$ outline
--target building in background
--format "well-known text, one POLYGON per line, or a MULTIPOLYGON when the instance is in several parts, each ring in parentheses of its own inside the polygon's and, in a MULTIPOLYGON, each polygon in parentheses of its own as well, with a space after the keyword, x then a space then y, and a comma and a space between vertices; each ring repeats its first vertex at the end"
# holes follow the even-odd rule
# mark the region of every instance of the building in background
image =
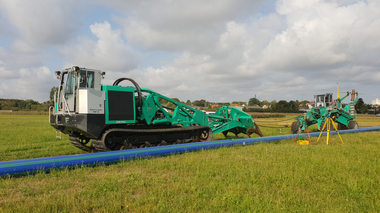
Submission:
POLYGON ((380 101, 377 97, 376 99, 372 101, 372 105, 380 105, 380 101))

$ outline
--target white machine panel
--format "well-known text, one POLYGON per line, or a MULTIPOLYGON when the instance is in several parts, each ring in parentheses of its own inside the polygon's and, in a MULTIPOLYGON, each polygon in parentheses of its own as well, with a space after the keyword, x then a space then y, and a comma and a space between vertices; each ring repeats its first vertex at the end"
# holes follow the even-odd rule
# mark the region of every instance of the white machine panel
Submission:
POLYGON ((91 114, 104 114, 104 109, 105 93, 102 91, 98 91, 91 89, 79 89, 79 109, 78 113, 91 114))

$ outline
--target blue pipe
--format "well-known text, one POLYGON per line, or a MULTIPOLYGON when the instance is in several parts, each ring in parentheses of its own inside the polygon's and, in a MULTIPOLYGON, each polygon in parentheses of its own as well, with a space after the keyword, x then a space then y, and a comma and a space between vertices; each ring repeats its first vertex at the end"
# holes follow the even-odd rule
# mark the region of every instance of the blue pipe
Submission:
MULTIPOLYGON (((237 145, 260 143, 261 142, 268 142, 295 138, 295 134, 291 134, 287 135, 273 136, 266 137, 246 138, 222 140, 205 142, 201 142, 173 145, 135 149, 107 152, 82 154, 74 155, 51 157, 31 159, 10 161, 0 162, 0 175, 17 174, 57 168, 79 166, 92 164, 116 162, 122 160, 152 156, 186 152, 198 150, 237 145)), ((343 130, 339 131, 340 134, 361 132, 374 131, 380 131, 380 126, 376 127, 364 127, 354 130, 343 130)), ((310 133, 310 136, 319 136, 320 132, 310 133)), ((336 131, 330 131, 330 134, 337 134, 336 131)), ((327 134, 327 132, 323 132, 323 136, 327 134)))

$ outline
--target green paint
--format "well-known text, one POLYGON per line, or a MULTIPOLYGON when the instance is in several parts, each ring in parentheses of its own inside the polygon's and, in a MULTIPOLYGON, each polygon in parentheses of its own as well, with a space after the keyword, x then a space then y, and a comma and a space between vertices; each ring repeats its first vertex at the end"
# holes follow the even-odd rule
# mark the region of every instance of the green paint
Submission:
POLYGON ((350 95, 348 91, 345 97, 341 98, 337 98, 333 104, 329 107, 323 106, 317 106, 311 109, 305 114, 295 118, 300 124, 299 129, 302 131, 306 129, 310 126, 314 124, 318 124, 318 130, 322 130, 322 123, 326 121, 330 117, 336 122, 347 127, 348 127, 349 122, 357 118, 357 114, 354 106, 358 100, 358 93, 351 94, 357 97, 344 107, 342 107, 342 101, 350 95))
MULTIPOLYGON (((120 120, 114 121, 116 120, 110 120, 109 117, 110 112, 109 111, 109 102, 108 91, 130 92, 131 92, 134 94, 136 91, 136 89, 131 87, 114 86, 110 86, 106 85, 102 87, 102 90, 105 91, 106 96, 105 107, 105 115, 106 121, 105 119, 106 124, 132 124, 136 123, 136 109, 137 108, 133 107, 134 111, 133 113, 134 115, 134 119, 132 120, 120 120)), ((135 106, 135 99, 133 99, 133 106, 135 106)))

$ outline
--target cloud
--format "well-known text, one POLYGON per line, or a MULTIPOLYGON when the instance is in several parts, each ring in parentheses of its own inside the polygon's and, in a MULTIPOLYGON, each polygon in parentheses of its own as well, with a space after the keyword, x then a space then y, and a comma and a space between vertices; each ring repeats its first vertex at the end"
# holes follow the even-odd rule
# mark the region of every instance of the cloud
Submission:
POLYGON ((42 102, 49 100, 49 92, 52 87, 55 86, 57 82, 52 79, 55 79, 49 68, 43 64, 44 54, 30 53, 21 53, 12 49, 11 51, 0 47, 0 98, 19 99, 31 99, 42 102))
MULTIPOLYGON (((97 7, 108 7, 94 20, 86 20, 87 26, 82 25, 84 17, 79 11, 85 4, 78 5, 73 1, 40 1, 21 5, 16 1, 0 1, 2 14, 12 25, 7 25, 4 19, 0 19, 0 26, 4 26, 7 30, 0 29, 0 36, 11 36, 12 48, 0 47, 0 78, 14 80, 28 75, 24 71, 34 73, 49 65, 70 67, 76 65, 107 71, 105 84, 110 84, 119 77, 130 77, 135 79, 140 85, 171 97, 187 100, 205 99, 211 101, 247 100, 256 94, 261 99, 271 100, 312 99, 314 94, 335 91, 335 82, 339 81, 343 88, 370 91, 365 97, 380 95, 375 88, 379 84, 380 28, 380 2, 376 0, 361 1, 349 0, 318 0, 238 1, 228 0, 196 1, 172 0, 144 1, 100 0, 96 1, 97 7), (47 52, 55 54, 56 58, 47 56, 47 52), (57 54, 53 48, 59 49, 57 54)), ((0 91, 10 85, 0 79, 0 91)), ((93 2, 89 7, 88 14, 92 14, 93 2)))
POLYGON ((272 70, 298 71, 308 69, 314 70, 319 68, 323 69, 337 67, 341 66, 345 63, 360 63, 360 55, 364 54, 368 51, 374 50, 373 54, 379 55, 380 41, 376 38, 380 33, 380 15, 374 13, 374 8, 379 8, 379 4, 372 2, 369 3, 361 2, 354 4, 340 7, 336 4, 323 1, 305 1, 294 0, 290 1, 279 1, 277 8, 278 13, 285 16, 288 28, 284 31, 273 38, 263 52, 264 56, 262 63, 267 67, 272 70))
POLYGON ((28 1, 22 1, 2 0, 0 3, 2 13, 18 31, 18 38, 13 46, 14 50, 20 52, 35 52, 42 48, 46 48, 50 45, 57 45, 65 43, 81 26, 81 18, 84 14, 80 10, 81 2, 76 7, 72 7, 74 1, 65 1, 61 0, 55 1, 44 0, 28 1))
POLYGON ((375 11, 380 7, 375 1, 363 2, 341 1, 307 1, 293 0, 277 2, 276 10, 265 15, 253 15, 245 22, 238 21, 239 12, 243 13, 244 9, 225 11, 223 7, 228 7, 228 1, 224 1, 221 6, 214 9, 211 18, 200 18, 203 10, 197 11, 192 7, 179 4, 165 5, 168 9, 161 9, 162 5, 147 5, 143 8, 139 5, 134 5, 134 13, 125 18, 119 19, 125 30, 127 41, 141 43, 148 50, 179 51, 184 53, 175 55, 174 62, 157 68, 138 69, 128 73, 143 82, 146 86, 169 95, 186 99, 195 99, 224 100, 228 97, 241 100, 248 99, 255 93, 266 99, 300 99, 302 92, 311 99, 313 93, 325 92, 334 87, 336 79, 342 81, 350 87, 358 86, 358 82, 374 83, 374 75, 379 69, 379 64, 375 58, 379 55, 378 41, 375 37, 380 35, 379 16, 375 11), (198 16, 188 16, 197 12, 198 16), (332 86, 328 88, 330 81, 332 86), (309 85, 313 85, 311 90, 309 85))
POLYGON ((180 91, 189 91, 189 87, 187 86, 183 83, 181 85, 175 88, 175 90, 180 91))
POLYGON ((112 30, 110 24, 106 21, 103 23, 96 23, 90 26, 91 33, 97 37, 97 42, 91 39, 86 37, 79 38, 74 45, 66 46, 61 49, 61 53, 67 58, 67 66, 78 65, 98 69, 116 71, 126 71, 131 70, 137 67, 137 63, 139 59, 139 54, 133 51, 132 47, 131 47, 121 39, 121 30, 112 30))
POLYGON ((20 76, 16 75, 18 74, 11 71, 7 70, 6 71, 4 67, 0 67, 0 79, 4 80, 7 79, 13 79, 20 76))
POLYGON ((162 0, 147 3, 143 1, 139 4, 132 6, 133 12, 128 13, 132 9, 125 7, 129 4, 121 4, 121 1, 111 1, 111 4, 117 5, 120 10, 124 11, 128 14, 128 18, 119 18, 119 23, 124 26, 126 37, 129 41, 139 43, 145 47, 154 50, 160 50, 181 51, 186 48, 189 51, 206 51, 217 41, 219 34, 223 32, 226 21, 234 20, 245 13, 254 13, 264 1, 234 1, 230 0, 214 1, 203 1, 199 0, 193 1, 187 1, 183 0, 177 1, 168 1, 162 0))
POLYGON ((31 99, 41 101, 45 101, 49 100, 49 92, 51 91, 46 88, 53 88, 55 80, 54 82, 55 77, 54 76, 47 67, 43 66, 42 67, 32 68, 31 69, 7 70, 0 68, 1 74, 2 75, 5 73, 10 75, 7 80, 0 80, 0 95, 2 98, 21 99, 31 99))

